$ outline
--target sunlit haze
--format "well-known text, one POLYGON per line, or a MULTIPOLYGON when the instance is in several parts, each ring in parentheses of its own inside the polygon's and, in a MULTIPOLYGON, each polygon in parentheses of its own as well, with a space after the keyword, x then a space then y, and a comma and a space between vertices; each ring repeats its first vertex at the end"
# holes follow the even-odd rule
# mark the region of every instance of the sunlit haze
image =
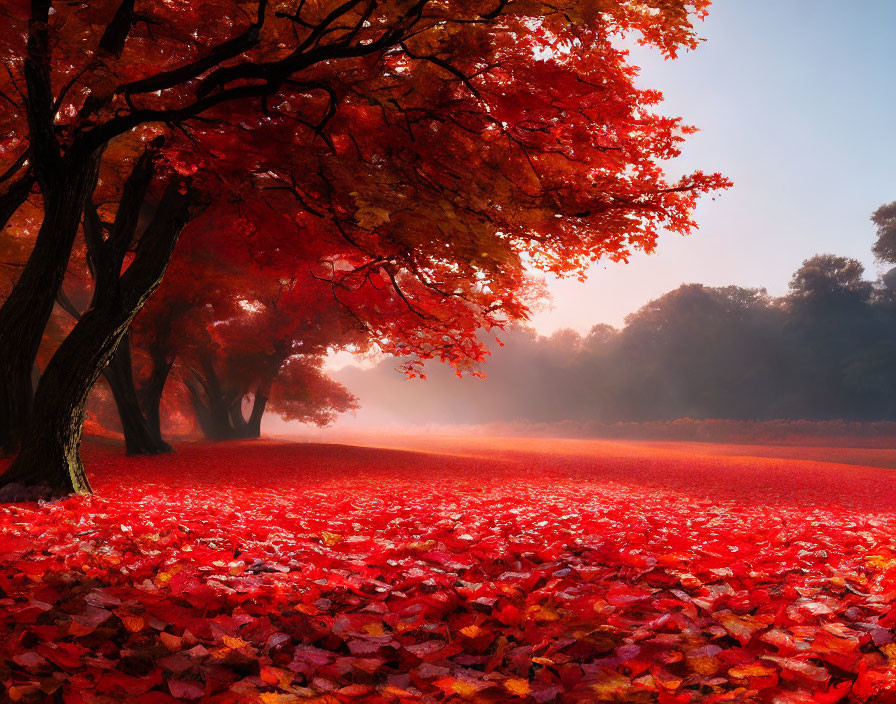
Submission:
MULTIPOLYGON (((668 167, 674 175, 698 169, 722 171, 734 180, 734 188, 714 201, 705 198, 696 211, 699 229, 688 237, 665 235, 653 256, 637 252, 627 264, 607 262, 596 265, 584 285, 577 280, 547 281, 553 304, 532 316, 531 325, 542 335, 567 327, 584 333, 595 323, 623 324, 625 316, 650 300, 686 282, 766 288, 773 296, 784 293, 793 270, 814 253, 831 252, 862 260, 872 278, 879 272, 869 249, 875 235, 868 216, 879 204, 890 201, 896 188, 896 145, 892 123, 896 108, 896 94, 890 89, 896 54, 891 28, 896 27, 896 3, 880 0, 850 4, 848 13, 841 2, 811 0, 718 2, 701 28, 704 44, 675 61, 665 61, 655 51, 635 48, 632 62, 642 67, 641 86, 662 88, 666 100, 661 109, 701 129, 686 141, 682 156, 668 167)), ((331 369, 354 361, 343 353, 332 360, 331 369)))
MULTIPOLYGON (((718 2, 701 28, 702 46, 674 61, 665 61, 654 51, 634 46, 631 60, 642 68, 640 85, 664 90, 663 113, 680 116, 701 130, 687 139, 681 157, 667 166, 673 177, 697 169, 722 171, 734 181, 734 188, 715 199, 703 199, 696 212, 698 230, 686 237, 666 233, 652 256, 638 251, 627 263, 602 262, 592 268, 588 281, 548 279, 550 298, 529 322, 543 336, 568 327, 584 334, 597 322, 621 327, 627 314, 683 283, 697 282, 712 286, 735 285, 767 289, 772 296, 785 293, 791 276, 804 260, 817 253, 830 252, 859 259, 872 280, 883 270, 869 251, 875 235, 869 215, 896 192, 896 145, 891 122, 896 110, 896 94, 890 89, 896 54, 891 32, 896 23, 896 3, 880 0, 851 4, 848 12, 836 1, 718 2)), ((389 423, 389 399, 364 398, 360 414, 343 418, 337 425, 389 423)), ((348 365, 370 366, 346 352, 332 355, 327 367, 335 371, 348 365)), ((270 432, 282 422, 268 418, 270 432)))
POLYGON ((706 41, 695 51, 667 63, 651 51, 635 50, 632 60, 642 67, 642 86, 663 88, 666 113, 680 116, 702 130, 688 139, 681 158, 669 168, 675 174, 695 169, 720 170, 734 180, 734 188, 714 201, 704 200, 697 209, 698 231, 687 237, 668 236, 661 240, 655 256, 635 255, 628 264, 606 263, 593 268, 589 281, 549 281, 554 307, 534 316, 531 323, 542 335, 567 326, 583 332, 599 321, 620 326, 625 316, 651 299, 685 282, 767 288, 771 294, 783 294, 791 275, 803 260, 816 253, 831 252, 860 259, 873 276, 879 271, 869 250, 875 234, 868 217, 879 204, 892 200, 896 184, 896 141, 892 123, 896 108, 896 94, 891 88, 896 49, 891 32, 896 25, 896 3, 883 0, 845 4, 828 0, 755 1, 749 2, 717 2, 701 30, 706 41))

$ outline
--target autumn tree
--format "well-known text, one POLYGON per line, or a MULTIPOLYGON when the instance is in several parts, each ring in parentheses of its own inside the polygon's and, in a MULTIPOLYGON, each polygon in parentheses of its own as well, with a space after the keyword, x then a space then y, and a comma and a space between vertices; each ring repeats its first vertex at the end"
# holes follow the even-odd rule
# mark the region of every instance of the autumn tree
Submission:
POLYGON ((360 330, 353 320, 322 286, 296 279, 267 280, 256 275, 255 284, 238 288, 231 310, 222 316, 220 300, 210 307, 219 317, 202 338, 191 346, 181 363, 185 370, 183 377, 189 390, 201 426, 207 437, 214 440, 259 437, 262 417, 273 392, 284 411, 294 400, 305 411, 285 413, 296 418, 306 416, 321 424, 333 414, 353 407, 351 394, 335 382, 328 382, 322 368, 327 352, 358 341, 360 330), (251 403, 247 418, 243 412, 245 403, 251 403))
MULTIPOLYGON (((286 268, 267 256, 262 266, 256 259, 264 238, 277 236, 270 228, 247 238, 244 221, 235 211, 196 223, 186 232, 163 285, 136 319, 130 338, 124 341, 107 367, 106 377, 113 366, 131 390, 128 417, 136 417, 152 438, 151 453, 167 447, 161 436, 160 404, 167 380, 174 368, 180 383, 188 387, 203 430, 213 439, 259 436, 261 419, 273 386, 278 398, 303 399, 311 418, 330 417, 311 413, 313 401, 301 383, 301 375, 293 373, 285 389, 278 378, 282 368, 296 356, 306 361, 291 367, 308 371, 308 388, 328 389, 326 393, 315 397, 334 412, 351 407, 350 395, 335 384, 332 389, 318 377, 327 350, 367 344, 365 330, 332 296, 329 284, 311 275, 312 262, 298 263, 292 256, 286 268), (243 401, 250 398, 252 405, 248 418, 242 417, 243 401)), ((126 442, 130 431, 122 418, 126 442)))
POLYGON ((896 264, 896 201, 879 206, 872 215, 871 219, 876 229, 877 238, 872 248, 874 255, 881 261, 896 264))
MULTIPOLYGON (((879 262, 890 264, 896 264, 896 201, 877 207, 871 218, 872 222, 875 226, 877 238, 872 248, 873 253, 879 262)), ((896 303, 896 267, 893 267, 879 277, 876 293, 878 300, 891 304, 896 303)))
MULTIPOLYGON (((57 305, 79 323, 85 314, 104 304, 122 308, 120 284, 115 283, 116 275, 135 253, 143 236, 152 237, 153 233, 147 231, 146 225, 166 203, 154 199, 150 191, 160 165, 160 148, 165 141, 158 137, 147 149, 141 141, 120 140, 102 162, 98 185, 86 202, 82 228, 83 235, 70 260, 67 279, 57 293, 57 305), (110 210, 108 205, 118 203, 117 209, 110 210)), ((133 380, 130 338, 129 332, 125 331, 101 372, 109 387, 120 419, 128 454, 152 454, 169 450, 169 446, 152 433, 141 410, 133 380)), ((190 217, 185 213, 170 237, 175 240, 190 217)))
POLYGON ((686 233, 693 225, 690 214, 699 193, 728 184, 723 178, 698 173, 667 183, 659 162, 676 155, 687 126, 654 113, 660 94, 633 87, 634 72, 613 40, 631 30, 670 56, 697 43, 692 24, 709 2, 615 0, 596 7, 580 3, 453 2, 352 0, 334 3, 203 0, 188 5, 111 0, 86 4, 15 0, 2 9, 9 29, 0 40, 8 71, 0 86, 9 109, 3 120, 29 139, 4 141, 3 208, 14 213, 37 183, 44 213, 30 258, 0 311, 0 440, 9 449, 25 438, 18 460, 2 480, 50 484, 56 492, 87 487, 77 460, 79 409, 71 401, 113 355, 130 322, 164 271, 172 246, 143 246, 147 233, 186 223, 196 201, 252 202, 283 235, 278 247, 261 246, 256 256, 319 262, 313 275, 329 284, 333 296, 385 350, 443 359, 461 367, 482 357, 476 330, 527 315, 525 261, 558 274, 580 274, 601 255, 624 259, 633 248, 652 250, 660 228, 686 233), (127 310, 80 320, 52 375, 49 365, 34 402, 37 430, 25 431, 32 393, 27 379, 81 222, 90 229, 89 201, 97 186, 99 169, 123 138, 146 146, 124 162, 138 184, 141 164, 151 171, 147 208, 174 219, 142 230, 133 261, 120 260, 119 222, 132 217, 126 189, 103 230, 103 261, 127 265, 108 280, 143 286, 125 297, 127 310), (77 392, 65 390, 64 381, 77 378, 77 392), (52 439, 40 448, 37 436, 52 439))
POLYGON ((163 191, 154 198, 154 211, 137 237, 139 215, 146 201, 153 178, 153 147, 148 147, 135 164, 125 183, 120 203, 111 222, 105 224, 90 202, 85 213, 84 232, 95 283, 90 307, 80 316, 73 329, 57 349, 42 375, 36 391, 31 423, 27 426, 18 455, 2 478, 8 483, 28 483, 37 467, 48 486, 79 491, 90 490, 79 456, 79 448, 87 398, 91 389, 115 352, 131 321, 161 280, 174 246, 183 228, 194 216, 198 201, 188 182, 175 178, 166 179, 163 191), (133 245, 132 258, 125 268, 125 260, 133 245))
POLYGON ((260 421, 273 394, 283 410, 295 403, 304 410, 300 413, 286 412, 318 423, 352 407, 352 396, 321 371, 328 350, 364 346, 369 341, 365 329, 332 295, 330 284, 312 276, 314 261, 300 265, 291 257, 288 270, 267 259, 261 267, 255 259, 260 239, 272 234, 268 231, 246 240, 243 222, 234 213, 229 230, 192 229, 183 243, 185 250, 177 260, 158 297, 151 301, 136 324, 136 351, 145 358, 144 371, 138 374, 145 409, 157 433, 161 393, 170 370, 177 364, 178 381, 187 387, 200 427, 210 440, 260 436, 260 421))

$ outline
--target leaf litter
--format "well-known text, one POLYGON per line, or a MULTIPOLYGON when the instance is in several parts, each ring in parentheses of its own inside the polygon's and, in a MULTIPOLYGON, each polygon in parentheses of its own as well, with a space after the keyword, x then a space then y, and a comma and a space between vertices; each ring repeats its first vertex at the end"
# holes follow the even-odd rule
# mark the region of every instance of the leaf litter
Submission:
MULTIPOLYGON (((0 507, 0 678, 7 701, 75 704, 201 702, 270 704, 364 702, 749 702, 896 702, 896 520, 857 489, 850 498, 821 489, 811 500, 763 503, 761 492, 716 496, 661 487, 661 481, 620 481, 638 467, 616 467, 612 481, 585 462, 552 463, 534 454, 505 459, 274 442, 186 447, 170 458, 121 458, 108 448, 89 448, 86 457, 98 495, 41 505, 17 504, 0 507)), ((718 480, 743 468, 717 457, 703 460, 718 480)), ((787 469, 776 484, 779 498, 798 474, 787 469)))

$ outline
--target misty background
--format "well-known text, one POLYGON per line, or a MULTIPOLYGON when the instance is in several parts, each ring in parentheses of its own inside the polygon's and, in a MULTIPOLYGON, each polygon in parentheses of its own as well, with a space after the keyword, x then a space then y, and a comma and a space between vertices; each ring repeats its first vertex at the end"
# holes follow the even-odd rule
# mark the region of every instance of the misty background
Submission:
POLYGON ((699 168, 722 171, 735 185, 718 199, 701 201, 695 215, 700 228, 690 236, 661 236, 655 255, 636 253, 628 263, 601 262, 593 267, 587 282, 548 280, 553 305, 535 314, 530 323, 542 336, 569 327, 584 335, 596 321, 622 326, 625 316, 683 283, 698 282, 713 286, 763 287, 775 296, 786 295, 790 275, 815 253, 833 252, 859 260, 873 279, 886 267, 879 267, 870 249, 876 234, 868 216, 880 205, 896 198, 896 133, 893 128, 896 100, 892 75, 896 60, 896 1, 868 0, 846 4, 832 0, 717 0, 698 31, 705 40, 697 49, 668 62, 645 48, 631 46, 632 62, 641 67, 640 85, 663 88, 663 109, 700 129, 685 142, 681 156, 669 167, 675 176, 699 168))
MULTIPOLYGON (((896 2, 871 0, 846 6, 833 0, 756 0, 752 2, 716 2, 699 32, 705 40, 697 49, 669 62, 638 46, 629 47, 645 86, 663 86, 664 108, 698 127, 672 167, 675 174, 699 167, 720 170, 733 179, 735 187, 718 199, 702 202, 696 211, 699 230, 688 237, 662 237, 655 255, 636 253, 628 263, 602 262, 594 266, 587 281, 547 279, 550 301, 532 315, 529 329, 506 331, 483 368, 488 379, 457 379, 450 370, 428 365, 426 381, 403 379, 392 359, 372 365, 343 353, 330 361, 331 374, 360 398, 361 410, 336 422, 342 427, 507 422, 555 422, 563 417, 583 422, 685 418, 892 418, 896 362, 892 310, 883 276, 892 264, 878 260, 871 249, 877 234, 869 215, 896 195, 896 141, 892 127, 896 95, 890 88, 896 56, 891 27, 896 26, 896 2), (792 275, 817 252, 836 252, 863 267, 857 290, 825 301, 793 295, 792 275)), ((270 431, 286 429, 271 420, 270 431)))
POLYGON ((493 355, 481 366, 488 378, 458 377, 437 362, 425 366, 426 379, 404 379, 391 358, 367 368, 348 366, 331 374, 360 399, 361 411, 338 422, 343 426, 522 424, 573 423, 586 429, 589 423, 645 422, 684 419, 772 420, 776 419, 876 421, 896 419, 896 268, 872 282, 858 260, 828 254, 811 257, 793 274, 786 295, 773 298, 764 289, 686 284, 668 292, 628 316, 620 328, 598 322, 584 335, 568 328, 545 336, 530 328, 517 327, 498 334, 503 346, 492 344, 493 355))

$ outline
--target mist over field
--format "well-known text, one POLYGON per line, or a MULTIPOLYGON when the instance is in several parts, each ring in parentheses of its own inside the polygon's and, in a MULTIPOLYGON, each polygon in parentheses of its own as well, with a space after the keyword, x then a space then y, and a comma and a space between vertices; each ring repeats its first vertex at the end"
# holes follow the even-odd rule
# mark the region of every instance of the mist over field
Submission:
POLYGON ((896 368, 890 362, 896 349, 896 278, 891 271, 874 282, 866 280, 859 261, 824 254, 808 259, 793 276, 787 296, 773 298, 760 289, 683 285, 630 314, 621 329, 597 323, 586 335, 565 329, 544 337, 524 326, 497 333, 503 346, 484 336, 493 354, 477 367, 487 378, 458 377, 442 365, 430 362, 425 368, 426 379, 405 379, 391 358, 368 368, 347 365, 332 376, 360 399, 361 408, 347 426, 404 426, 502 424, 560 424, 567 432, 577 424, 587 433, 587 424, 640 423, 684 419, 850 421, 884 421, 896 418, 896 368))

